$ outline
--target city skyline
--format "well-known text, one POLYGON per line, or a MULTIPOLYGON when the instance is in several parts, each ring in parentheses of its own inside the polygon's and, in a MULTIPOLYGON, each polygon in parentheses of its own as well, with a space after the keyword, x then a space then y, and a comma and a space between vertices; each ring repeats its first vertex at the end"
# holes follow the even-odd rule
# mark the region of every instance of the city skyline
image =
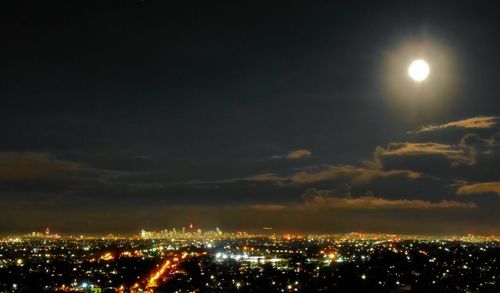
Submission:
POLYGON ((0 234, 0 241, 12 241, 40 239, 71 239, 75 240, 84 239, 134 239, 138 238, 149 239, 160 239, 172 237, 174 238, 185 237, 190 238, 194 235, 202 237, 206 234, 217 234, 222 235, 223 240, 227 235, 237 235, 253 237, 282 237, 303 238, 319 236, 338 237, 353 235, 357 235, 370 239, 380 237, 403 239, 425 239, 470 241, 466 239, 475 239, 479 241, 499 241, 500 236, 492 234, 477 234, 471 233, 455 234, 451 233, 435 234, 410 234, 360 231, 340 232, 335 233, 321 232, 316 233, 312 232, 286 231, 275 230, 271 227, 262 227, 259 229, 247 230, 226 230, 222 227, 202 227, 191 225, 179 227, 165 227, 158 229, 148 229, 142 228, 132 232, 124 233, 62 233, 50 230, 50 226, 42 230, 32 231, 27 233, 21 232, 14 233, 0 234))

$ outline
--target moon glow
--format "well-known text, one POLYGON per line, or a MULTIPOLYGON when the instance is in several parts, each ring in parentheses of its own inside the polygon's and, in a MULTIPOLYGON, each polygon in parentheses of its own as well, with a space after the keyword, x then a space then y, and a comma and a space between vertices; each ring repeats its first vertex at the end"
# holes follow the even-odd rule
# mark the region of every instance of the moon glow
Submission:
POLYGON ((416 60, 411 63, 408 69, 408 75, 414 80, 418 82, 424 81, 428 76, 430 72, 430 70, 429 66, 426 61, 419 59, 420 60, 416 60))

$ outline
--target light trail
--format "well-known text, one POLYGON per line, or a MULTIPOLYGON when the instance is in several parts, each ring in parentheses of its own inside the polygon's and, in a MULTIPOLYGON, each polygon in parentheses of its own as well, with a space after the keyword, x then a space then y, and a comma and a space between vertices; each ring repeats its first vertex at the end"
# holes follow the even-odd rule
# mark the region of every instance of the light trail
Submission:
POLYGON ((160 283, 166 281, 165 274, 173 271, 177 266, 180 261, 186 258, 190 254, 183 252, 179 259, 179 254, 175 254, 165 259, 159 268, 151 273, 147 281, 146 289, 150 292, 154 292, 154 290, 158 285, 160 283))

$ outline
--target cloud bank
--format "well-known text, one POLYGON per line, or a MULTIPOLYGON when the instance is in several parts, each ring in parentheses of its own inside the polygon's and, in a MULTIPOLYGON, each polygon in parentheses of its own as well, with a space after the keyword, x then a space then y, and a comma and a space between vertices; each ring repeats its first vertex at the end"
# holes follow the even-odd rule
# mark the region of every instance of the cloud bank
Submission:
POLYGON ((427 132, 431 131, 435 131, 450 128, 460 128, 473 129, 490 128, 494 127, 497 123, 499 117, 495 116, 479 116, 466 119, 451 122, 444 124, 439 125, 439 124, 430 125, 422 127, 417 133, 427 132))
POLYGON ((307 158, 311 156, 312 154, 312 152, 310 150, 306 149, 296 149, 298 150, 293 150, 289 152, 285 155, 274 155, 269 158, 274 159, 282 159, 295 160, 307 158))
POLYGON ((436 202, 418 199, 388 199, 369 194, 361 196, 352 197, 349 185, 344 184, 335 189, 325 190, 309 189, 303 196, 304 201, 298 204, 284 205, 271 204, 263 205, 253 205, 252 208, 262 210, 306 209, 451 209, 476 208, 478 204, 471 202, 461 202, 453 200, 443 200, 436 202))
POLYGON ((474 165, 476 162, 476 156, 475 149, 464 144, 454 145, 444 144, 433 142, 392 142, 385 148, 377 148, 376 154, 380 156, 411 156, 434 155, 444 156, 449 160, 454 167, 462 164, 467 165, 474 165))
POLYGON ((498 182, 490 182, 471 184, 467 184, 462 186, 457 190, 457 194, 460 195, 468 195, 477 194, 494 193, 500 196, 500 181, 496 181, 498 182))
POLYGON ((293 160, 300 159, 304 158, 309 157, 312 155, 311 151, 310 151, 306 149, 298 149, 300 150, 295 150, 288 153, 286 157, 288 158, 286 159, 291 159, 293 160))

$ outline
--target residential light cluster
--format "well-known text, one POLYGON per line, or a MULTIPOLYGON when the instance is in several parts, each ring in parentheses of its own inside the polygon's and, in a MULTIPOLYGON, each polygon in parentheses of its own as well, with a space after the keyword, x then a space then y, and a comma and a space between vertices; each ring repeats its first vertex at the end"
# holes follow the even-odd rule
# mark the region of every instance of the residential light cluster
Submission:
POLYGON ((394 290, 425 290, 463 292, 486 291, 498 288, 500 252, 500 243, 497 238, 471 235, 460 237, 441 237, 354 233, 334 235, 311 235, 285 234, 259 235, 248 233, 224 233, 218 230, 212 231, 176 231, 150 232, 144 231, 130 237, 51 236, 45 234, 3 238, 0 243, 0 292, 216 292, 309 292, 339 290, 389 291, 394 290))

